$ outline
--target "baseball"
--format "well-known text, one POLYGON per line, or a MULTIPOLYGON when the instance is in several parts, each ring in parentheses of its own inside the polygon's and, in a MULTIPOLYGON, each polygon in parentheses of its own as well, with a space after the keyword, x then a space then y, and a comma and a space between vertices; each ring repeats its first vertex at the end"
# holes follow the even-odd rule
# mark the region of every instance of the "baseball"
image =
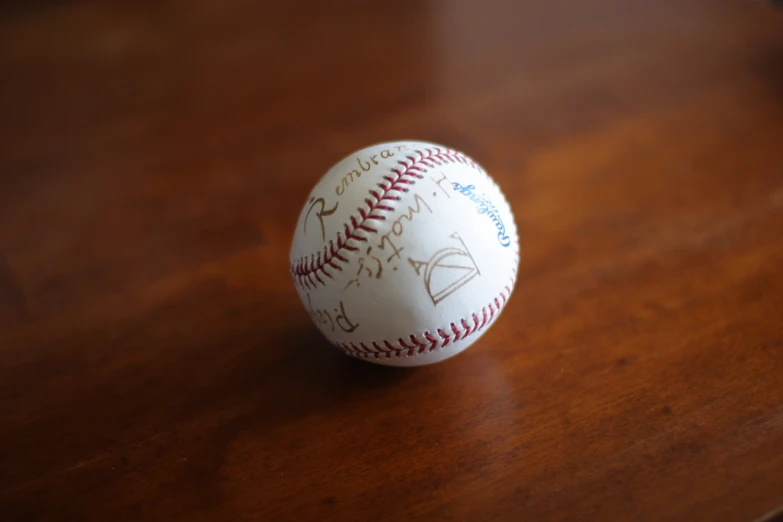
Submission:
POLYGON ((300 214, 291 247, 290 268, 298 294, 318 329, 332 344, 350 356, 383 365, 416 366, 438 362, 458 354, 476 342, 497 319, 513 291, 519 256, 517 232, 512 211, 500 189, 477 162, 464 154, 437 144, 415 141, 379 143, 350 154, 331 168, 313 188, 300 214))

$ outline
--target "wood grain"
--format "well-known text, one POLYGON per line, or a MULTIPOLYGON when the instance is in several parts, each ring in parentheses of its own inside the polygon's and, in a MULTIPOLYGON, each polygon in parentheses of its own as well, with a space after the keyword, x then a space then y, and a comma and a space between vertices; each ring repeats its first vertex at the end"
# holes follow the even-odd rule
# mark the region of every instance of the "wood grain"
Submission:
POLYGON ((543 1, 231 2, 8 2, 0 14, 0 520, 21 520, 476 520, 751 521, 783 503, 783 12, 756 1, 543 1), (515 292, 500 319, 472 349, 441 364, 410 370, 381 368, 345 357, 322 341, 296 295, 288 270, 288 251, 296 218, 313 183, 341 156, 373 142, 407 138, 441 142, 468 153, 485 166, 508 195, 521 233, 522 264, 515 292))

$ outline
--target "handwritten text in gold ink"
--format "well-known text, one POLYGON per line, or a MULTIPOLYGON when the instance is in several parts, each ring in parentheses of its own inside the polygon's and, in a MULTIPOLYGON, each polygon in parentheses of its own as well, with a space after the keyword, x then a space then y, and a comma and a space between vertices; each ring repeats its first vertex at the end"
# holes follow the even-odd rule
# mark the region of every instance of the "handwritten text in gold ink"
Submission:
MULTIPOLYGON (((379 164, 377 158, 386 159, 393 157, 395 153, 389 149, 385 149, 376 154, 370 156, 369 160, 363 160, 359 157, 355 158, 357 165, 340 179, 340 183, 335 189, 335 193, 339 196, 343 195, 345 191, 355 180, 360 178, 362 174, 370 171, 374 166, 379 164)), ((397 151, 407 150, 407 146, 403 144, 395 147, 397 151)))
POLYGON ((412 221, 414 216, 422 212, 422 206, 432 215, 432 209, 419 194, 415 194, 413 203, 408 206, 407 213, 402 214, 392 223, 389 231, 382 236, 378 247, 388 253, 387 247, 391 250, 391 254, 387 259, 388 262, 395 258, 401 259, 400 253, 405 247, 397 247, 393 238, 398 238, 404 234, 406 222, 408 224, 412 221))
POLYGON ((333 333, 336 327, 346 333, 351 333, 359 327, 359 323, 355 323, 349 319, 345 309, 344 303, 340 300, 339 307, 334 309, 334 316, 326 309, 314 309, 312 305, 310 294, 307 294, 308 304, 308 310, 315 323, 330 328, 333 333))
POLYGON ((311 213, 316 206, 316 205, 320 204, 320 209, 316 211, 314 215, 318 218, 322 233, 322 240, 325 240, 325 233, 324 218, 334 214, 337 209, 339 202, 335 202, 335 206, 328 210, 325 210, 326 206, 324 198, 311 198, 310 201, 311 205, 306 215, 303 227, 305 236, 307 232, 307 224, 311 213))

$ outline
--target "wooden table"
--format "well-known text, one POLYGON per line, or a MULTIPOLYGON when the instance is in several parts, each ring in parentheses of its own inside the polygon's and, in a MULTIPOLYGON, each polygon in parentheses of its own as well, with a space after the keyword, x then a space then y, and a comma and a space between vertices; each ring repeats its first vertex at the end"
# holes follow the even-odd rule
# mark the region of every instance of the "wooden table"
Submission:
POLYGON ((750 522, 783 504, 783 13, 756 0, 546 1, 240 2, 21 2, 3 6, 0 21, 0 520, 258 520, 329 521, 711 520, 750 522), (426 139, 461 149, 482 163, 507 193, 520 230, 522 259, 515 292, 496 325, 471 349, 440 364, 408 370, 381 367, 344 356, 321 338, 300 302, 289 274, 289 248, 296 220, 312 185, 339 158, 371 143, 402 138, 426 139))

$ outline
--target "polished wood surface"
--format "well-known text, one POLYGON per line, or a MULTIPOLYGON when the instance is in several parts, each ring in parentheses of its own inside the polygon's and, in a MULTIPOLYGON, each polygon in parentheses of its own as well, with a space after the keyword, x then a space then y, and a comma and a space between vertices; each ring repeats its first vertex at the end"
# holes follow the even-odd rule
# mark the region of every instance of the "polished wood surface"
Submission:
POLYGON ((760 1, 584 1, 235 2, 18 2, 0 10, 0 520, 288 520, 303 521, 403 520, 508 521, 533 520, 752 521, 783 504, 783 13, 760 1), (470 350, 440 364, 404 371, 346 358, 322 340, 299 301, 287 269, 293 226, 312 184, 339 158, 370 143, 403 138, 441 142, 472 155, 487 168, 509 197, 521 232, 522 262, 515 292, 497 324, 470 350))

